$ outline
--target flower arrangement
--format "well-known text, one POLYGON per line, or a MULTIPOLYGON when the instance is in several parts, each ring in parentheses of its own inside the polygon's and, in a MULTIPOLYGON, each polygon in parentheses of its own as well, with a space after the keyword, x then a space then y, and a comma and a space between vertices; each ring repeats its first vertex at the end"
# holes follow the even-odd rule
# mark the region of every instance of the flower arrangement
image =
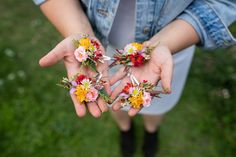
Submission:
MULTIPOLYGON (((91 102, 95 102, 99 97, 103 98, 106 102, 111 103, 112 101, 109 96, 106 92, 104 88, 105 81, 102 81, 102 73, 99 73, 96 67, 97 67, 98 63, 103 63, 107 60, 114 60, 109 66, 110 68, 116 65, 124 65, 128 73, 129 67, 138 67, 142 65, 148 61, 151 57, 151 53, 156 46, 149 46, 145 47, 143 44, 135 42, 127 44, 121 51, 117 49, 117 53, 112 57, 107 56, 103 55, 101 46, 99 42, 95 39, 91 38, 87 35, 84 35, 79 39, 72 40, 76 48, 74 54, 75 59, 83 65, 88 67, 97 73, 96 77, 91 78, 82 74, 78 74, 71 78, 64 77, 58 85, 67 89, 71 92, 69 93, 75 95, 77 99, 81 104, 85 104, 91 102)), ((159 97, 159 94, 163 93, 162 91, 158 91, 154 90, 155 86, 152 84, 144 80, 143 82, 139 83, 137 79, 130 72, 126 75, 130 77, 132 83, 127 83, 119 96, 121 100, 123 106, 129 105, 133 108, 149 107, 153 97, 159 97)))
POLYGON ((152 98, 155 97, 159 97, 159 94, 163 92, 159 91, 155 91, 154 89, 155 87, 153 84, 149 83, 145 80, 141 83, 137 84, 127 83, 126 85, 119 96, 121 100, 122 104, 122 106, 127 106, 127 105, 132 107, 138 109, 142 107, 146 107, 150 106, 152 98))
POLYGON ((120 65, 120 64, 131 67, 137 67, 144 64, 146 62, 150 59, 150 55, 153 50, 156 47, 144 47, 143 44, 135 42, 129 44, 127 44, 122 51, 117 49, 117 53, 114 54, 113 59, 114 60, 110 65, 110 67, 112 67, 116 65, 120 65))
POLYGON ((78 62, 82 63, 82 65, 90 67, 90 68, 96 72, 98 72, 96 68, 96 67, 98 63, 99 62, 103 63, 103 57, 100 44, 97 41, 97 40, 91 38, 90 39, 88 35, 84 35, 83 37, 78 40, 73 40, 74 46, 75 44, 76 50, 74 51, 74 55, 78 62))
POLYGON ((58 85, 65 88, 70 90, 70 94, 75 94, 76 97, 79 102, 82 103, 95 102, 98 98, 99 96, 103 98, 107 103, 108 101, 109 103, 110 99, 104 88, 103 84, 106 83, 100 79, 94 78, 90 78, 84 75, 80 74, 75 76, 71 79, 67 78, 63 78, 61 82, 58 85))

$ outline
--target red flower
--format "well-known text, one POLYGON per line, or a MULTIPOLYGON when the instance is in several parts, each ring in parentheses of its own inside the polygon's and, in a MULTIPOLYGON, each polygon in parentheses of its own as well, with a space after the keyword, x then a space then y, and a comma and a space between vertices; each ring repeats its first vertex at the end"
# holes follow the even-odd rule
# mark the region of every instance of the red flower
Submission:
POLYGON ((86 78, 86 76, 82 74, 77 76, 76 81, 78 84, 81 83, 82 80, 86 78))
POLYGON ((131 54, 133 55, 129 55, 129 57, 131 61, 133 64, 133 66, 137 67, 138 66, 142 65, 144 60, 144 57, 142 55, 138 54, 131 54))
POLYGON ((102 53, 101 50, 98 50, 94 52, 94 60, 96 61, 102 57, 102 53))
POLYGON ((122 92, 128 94, 129 92, 129 88, 133 86, 131 83, 127 83, 125 87, 123 88, 122 92))
POLYGON ((92 39, 91 42, 97 49, 100 49, 100 45, 97 41, 92 39))
POLYGON ((147 83, 148 81, 147 80, 143 80, 143 83, 147 83))

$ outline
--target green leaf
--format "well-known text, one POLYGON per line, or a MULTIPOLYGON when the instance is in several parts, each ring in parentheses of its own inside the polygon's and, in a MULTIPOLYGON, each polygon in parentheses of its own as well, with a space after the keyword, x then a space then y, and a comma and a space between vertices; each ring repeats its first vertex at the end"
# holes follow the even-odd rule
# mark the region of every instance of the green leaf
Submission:
POLYGON ((107 102, 111 102, 112 101, 108 94, 107 93, 104 88, 98 91, 100 96, 107 102))
POLYGON ((96 63, 90 59, 88 58, 87 60, 83 62, 84 65, 89 67, 94 71, 97 73, 100 73, 97 71, 96 64, 96 63))
POLYGON ((72 41, 75 47, 78 48, 80 45, 79 40, 73 39, 72 41))

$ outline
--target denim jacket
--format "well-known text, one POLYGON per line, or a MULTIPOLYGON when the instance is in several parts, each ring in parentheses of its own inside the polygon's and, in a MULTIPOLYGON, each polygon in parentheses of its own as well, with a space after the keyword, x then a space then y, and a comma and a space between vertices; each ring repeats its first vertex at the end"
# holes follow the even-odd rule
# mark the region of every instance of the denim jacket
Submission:
MULTIPOLYGON (((200 37, 200 41, 199 45, 206 48, 218 48, 227 47, 236 44, 236 39, 232 35, 227 27, 236 20, 236 0, 182 0, 178 1, 174 0, 136 0, 136 17, 135 40, 138 42, 142 42, 149 39, 169 23, 175 19, 180 19, 184 20, 192 25, 200 37)), ((108 38, 119 3, 119 0, 82 0, 82 4, 95 32, 97 37, 101 39, 101 40, 105 45, 108 44, 108 38)), ((46 0, 33 0, 37 4, 42 4, 46 0)))

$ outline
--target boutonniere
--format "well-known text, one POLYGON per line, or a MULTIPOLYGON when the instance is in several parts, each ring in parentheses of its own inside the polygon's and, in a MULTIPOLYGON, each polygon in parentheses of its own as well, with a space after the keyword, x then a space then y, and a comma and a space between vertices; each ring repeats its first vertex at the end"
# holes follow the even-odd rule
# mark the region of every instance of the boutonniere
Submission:
POLYGON ((142 107, 148 107, 151 105, 151 101, 153 97, 157 97, 160 98, 160 94, 164 92, 155 90, 155 86, 144 79, 143 82, 139 83, 135 77, 131 74, 129 74, 130 78, 132 83, 127 83, 119 96, 120 99, 123 107, 126 106, 130 106, 130 107, 138 109, 142 107))
POLYGON ((123 65, 129 67, 137 67, 144 64, 145 63, 149 60, 151 56, 151 52, 153 51, 155 47, 144 47, 143 44, 135 42, 128 44, 123 48, 125 49, 119 50, 117 48, 116 52, 117 51, 114 55, 112 59, 113 59, 113 61, 110 65, 110 67, 112 67, 116 65, 123 65))
POLYGON ((99 98, 97 97, 101 97, 107 102, 111 101, 110 100, 110 98, 104 88, 105 81, 102 81, 101 77, 99 77, 100 75, 99 76, 94 78, 90 78, 82 74, 79 74, 70 79, 68 78, 63 78, 59 84, 58 85, 64 88, 69 89, 70 94, 74 94, 79 102, 82 103, 94 102, 99 98))
POLYGON ((96 39, 91 38, 87 35, 83 35, 79 40, 74 39, 73 41, 74 45, 76 48, 75 52, 74 50, 74 55, 77 61, 81 63, 83 63, 81 64, 90 68, 94 71, 98 73, 97 69, 96 67, 99 62, 103 63, 103 56, 101 48, 101 46, 97 41, 96 39))

